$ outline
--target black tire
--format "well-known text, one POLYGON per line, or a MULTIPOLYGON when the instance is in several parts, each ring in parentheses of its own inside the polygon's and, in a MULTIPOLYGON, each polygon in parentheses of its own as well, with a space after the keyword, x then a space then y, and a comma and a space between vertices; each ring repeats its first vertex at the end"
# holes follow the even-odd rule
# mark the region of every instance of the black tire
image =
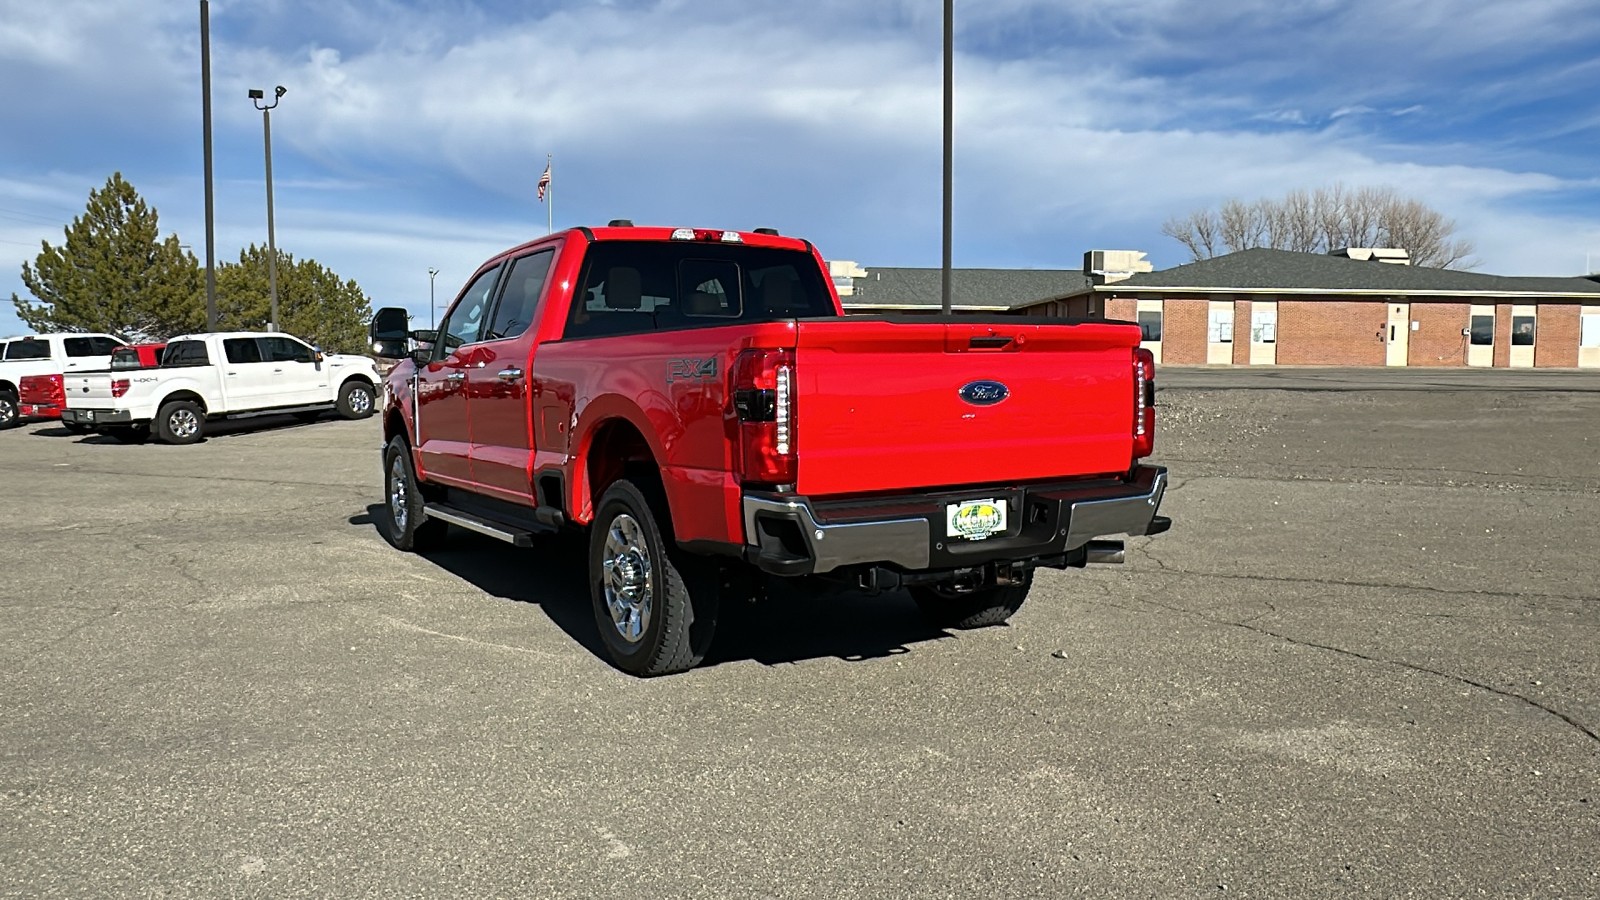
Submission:
POLYGON ((643 678, 681 672, 700 664, 708 651, 715 631, 720 590, 718 572, 711 562, 679 552, 673 542, 664 497, 655 485, 646 484, 644 489, 629 480, 618 480, 606 490, 599 501, 589 535, 589 579, 597 629, 615 667, 643 678), (615 613, 608 599, 608 587, 618 606, 615 613))
POLYGON ((424 520, 423 499, 413 463, 409 446, 403 437, 395 436, 387 445, 384 456, 385 487, 384 498, 384 513, 380 515, 381 529, 386 540, 399 550, 410 552, 422 552, 440 547, 446 536, 448 524, 440 520, 424 520))
POLYGON ((80 436, 89 434, 95 431, 95 427, 76 422, 61 422, 62 427, 71 434, 80 436))
POLYGON ((999 585, 963 592, 944 587, 914 586, 909 589, 911 595, 930 624, 942 628, 971 629, 1002 624, 1009 620, 1021 607, 1031 587, 1033 573, 1030 569, 1019 584, 999 585))
POLYGON ((162 442, 175 445, 191 444, 200 440, 204 434, 205 414, 200 405, 190 400, 173 400, 162 405, 154 423, 155 432, 162 442))
POLYGON ((133 425, 131 426, 112 426, 103 428, 102 431, 120 443, 129 444, 144 444, 151 438, 151 429, 149 425, 133 425))
POLYGON ((339 414, 346 419, 363 419, 371 416, 375 408, 375 392, 372 386, 361 380, 351 380, 341 386, 336 406, 339 414))
POLYGON ((20 424, 19 407, 19 399, 17 394, 8 390, 0 390, 0 431, 20 424))

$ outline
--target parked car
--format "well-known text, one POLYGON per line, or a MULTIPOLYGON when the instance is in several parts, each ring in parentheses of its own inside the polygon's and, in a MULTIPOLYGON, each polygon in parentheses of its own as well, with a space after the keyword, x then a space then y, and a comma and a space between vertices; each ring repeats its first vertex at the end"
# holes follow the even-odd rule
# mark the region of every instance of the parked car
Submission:
POLYGON ((477 269, 435 331, 409 331, 404 309, 380 310, 371 329, 374 348, 401 359, 385 382, 383 534, 400 550, 419 550, 439 541, 450 524, 518 545, 567 525, 588 529, 587 574, 596 621, 612 664, 636 675, 658 675, 694 667, 707 651, 724 593, 755 596, 766 576, 873 591, 906 587, 932 623, 970 628, 1004 622, 1025 602, 1036 569, 1123 561, 1122 535, 1157 534, 1171 524, 1157 512, 1168 480, 1164 468, 1142 464, 1154 443, 1154 364, 1135 324, 1096 320, 1028 320, 1011 317, 844 317, 823 259, 809 242, 768 232, 633 227, 622 221, 610 227, 567 229, 499 254, 477 269))
MULTIPOLYGON (((59 374, 24 375, 20 381, 19 389, 18 420, 39 419, 60 419, 65 404, 63 382, 64 375, 59 374)), ((77 434, 87 433, 93 429, 74 423, 63 423, 67 430, 77 434)))
POLYGON ((21 380, 28 375, 58 375, 81 370, 103 369, 107 367, 111 353, 126 343, 110 334, 77 334, 28 335, 6 339, 3 345, 3 354, 0 358, 0 429, 11 427, 21 422, 21 380))
MULTIPOLYGON (((64 374, 28 375, 22 378, 19 391, 20 408, 19 413, 20 418, 60 419, 65 409, 64 374)), ((110 354, 108 370, 119 371, 157 366, 165 343, 148 343, 119 347, 110 354)), ((61 422, 64 428, 74 434, 86 434, 95 431, 93 426, 79 421, 61 422)))
POLYGON ((120 348, 113 352, 109 361, 109 369, 115 371, 157 367, 160 363, 162 353, 167 345, 165 342, 135 344, 120 348))
POLYGON ((82 373, 69 377, 63 421, 96 428, 122 441, 143 441, 153 433, 166 443, 185 444, 201 440, 207 421, 270 414, 292 414, 311 419, 332 408, 348 418, 363 418, 373 413, 378 376, 370 358, 339 354, 325 355, 289 334, 236 332, 190 335, 169 339, 157 368, 82 373))

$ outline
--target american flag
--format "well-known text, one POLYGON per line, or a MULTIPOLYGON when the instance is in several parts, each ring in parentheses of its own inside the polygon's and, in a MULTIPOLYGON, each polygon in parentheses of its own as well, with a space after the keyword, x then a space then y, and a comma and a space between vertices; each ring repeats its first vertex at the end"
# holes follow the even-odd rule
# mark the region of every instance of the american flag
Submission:
POLYGON ((544 201, 549 186, 551 182, 551 175, 550 166, 547 162, 547 166, 537 183, 537 195, 540 202, 544 201))

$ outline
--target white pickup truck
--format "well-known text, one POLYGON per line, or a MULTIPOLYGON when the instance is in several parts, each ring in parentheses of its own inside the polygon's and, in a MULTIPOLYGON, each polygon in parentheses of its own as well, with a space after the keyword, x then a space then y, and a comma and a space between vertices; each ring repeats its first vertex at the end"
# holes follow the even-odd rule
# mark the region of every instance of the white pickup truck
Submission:
POLYGON ((127 371, 105 371, 68 375, 66 382, 66 407, 61 414, 64 424, 87 426, 129 443, 146 441, 152 432, 165 443, 186 444, 201 440, 207 420, 269 414, 292 414, 311 419, 331 407, 347 418, 363 418, 372 415, 379 376, 372 360, 356 355, 323 354, 287 333, 236 333, 193 334, 169 339, 158 368, 127 371))
POLYGON ((30 335, 0 339, 0 429, 8 428, 29 417, 32 412, 20 409, 21 378, 30 375, 70 374, 80 371, 108 368, 112 351, 125 345, 124 341, 108 334, 81 333, 71 334, 30 335))

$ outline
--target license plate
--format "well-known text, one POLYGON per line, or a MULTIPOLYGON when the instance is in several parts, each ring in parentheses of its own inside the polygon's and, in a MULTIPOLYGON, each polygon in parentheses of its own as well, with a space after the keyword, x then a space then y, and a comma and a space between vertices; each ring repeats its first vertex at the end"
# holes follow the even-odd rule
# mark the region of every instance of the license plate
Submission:
POLYGON ((947 536, 961 538, 974 541, 983 540, 995 534, 1004 532, 1007 527, 1007 505, 1005 499, 983 499, 947 504, 947 536))

